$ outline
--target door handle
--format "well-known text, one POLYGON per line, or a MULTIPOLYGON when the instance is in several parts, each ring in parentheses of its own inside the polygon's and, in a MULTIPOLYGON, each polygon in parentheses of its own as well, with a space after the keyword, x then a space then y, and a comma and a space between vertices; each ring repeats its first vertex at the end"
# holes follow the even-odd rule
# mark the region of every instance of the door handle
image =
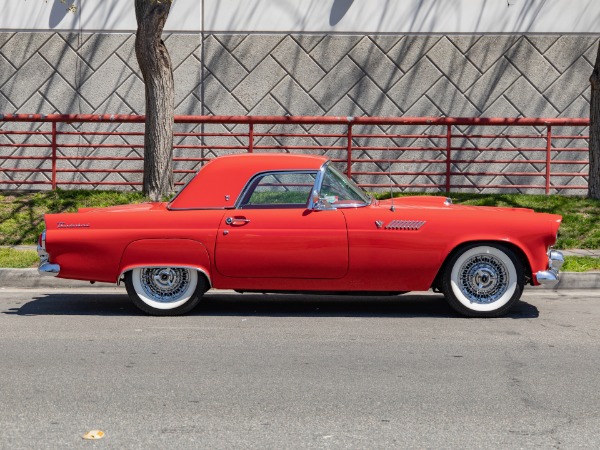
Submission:
POLYGON ((227 225, 236 225, 245 224, 250 222, 250 219, 243 218, 227 217, 225 221, 227 225))

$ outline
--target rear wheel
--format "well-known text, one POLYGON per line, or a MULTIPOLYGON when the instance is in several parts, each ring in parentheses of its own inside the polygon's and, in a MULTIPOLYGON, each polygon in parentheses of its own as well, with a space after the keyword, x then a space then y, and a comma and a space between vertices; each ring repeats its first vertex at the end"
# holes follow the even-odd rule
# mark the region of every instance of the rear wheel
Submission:
POLYGON ((206 283, 203 277, 198 275, 198 271, 189 268, 171 267, 153 267, 151 268, 135 268, 125 274, 125 283, 128 294, 133 303, 140 309, 148 314, 160 316, 170 316, 188 313, 197 305, 206 289, 206 283))
POLYGON ((446 265, 442 278, 442 290, 450 306, 458 312, 468 317, 498 317, 505 314, 521 297, 524 285, 523 264, 511 249, 498 244, 472 244, 451 257, 446 265))

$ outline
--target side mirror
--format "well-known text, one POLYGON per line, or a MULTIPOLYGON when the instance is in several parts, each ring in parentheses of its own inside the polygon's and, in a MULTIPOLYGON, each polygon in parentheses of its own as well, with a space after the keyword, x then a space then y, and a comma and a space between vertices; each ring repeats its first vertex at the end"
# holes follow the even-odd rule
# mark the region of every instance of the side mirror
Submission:
POLYGON ((318 191, 314 190, 313 191, 311 199, 312 206, 312 210, 318 211, 331 210, 336 210, 336 208, 332 205, 325 199, 320 197, 319 196, 318 191))

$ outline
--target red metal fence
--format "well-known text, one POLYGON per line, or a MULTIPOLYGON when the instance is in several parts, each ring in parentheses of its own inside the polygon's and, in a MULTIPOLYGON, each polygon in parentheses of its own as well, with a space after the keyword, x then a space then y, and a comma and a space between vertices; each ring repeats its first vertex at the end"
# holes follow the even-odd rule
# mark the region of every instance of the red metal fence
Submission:
MULTIPOLYGON (((588 119, 396 117, 355 117, 177 116, 175 120, 174 153, 176 184, 182 184, 203 164, 216 156, 227 153, 285 151, 327 155, 364 187, 371 190, 387 188, 451 191, 509 190, 555 192, 574 192, 587 190, 588 146, 588 119)), ((0 186, 15 189, 54 189, 58 187, 89 187, 141 186, 144 117, 133 115, 0 115, 0 186)))

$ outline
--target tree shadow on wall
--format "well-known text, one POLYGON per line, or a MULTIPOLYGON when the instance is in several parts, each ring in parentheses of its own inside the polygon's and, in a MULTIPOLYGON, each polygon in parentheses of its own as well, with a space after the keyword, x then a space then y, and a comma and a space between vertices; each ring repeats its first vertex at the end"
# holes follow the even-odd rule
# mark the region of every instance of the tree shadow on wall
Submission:
POLYGON ((69 12, 69 5, 63 0, 55 0, 52 6, 49 19, 49 28, 53 29, 58 26, 69 12))
POLYGON ((329 21, 330 26, 334 26, 338 24, 348 11, 353 4, 354 0, 335 0, 331 10, 329 21))

